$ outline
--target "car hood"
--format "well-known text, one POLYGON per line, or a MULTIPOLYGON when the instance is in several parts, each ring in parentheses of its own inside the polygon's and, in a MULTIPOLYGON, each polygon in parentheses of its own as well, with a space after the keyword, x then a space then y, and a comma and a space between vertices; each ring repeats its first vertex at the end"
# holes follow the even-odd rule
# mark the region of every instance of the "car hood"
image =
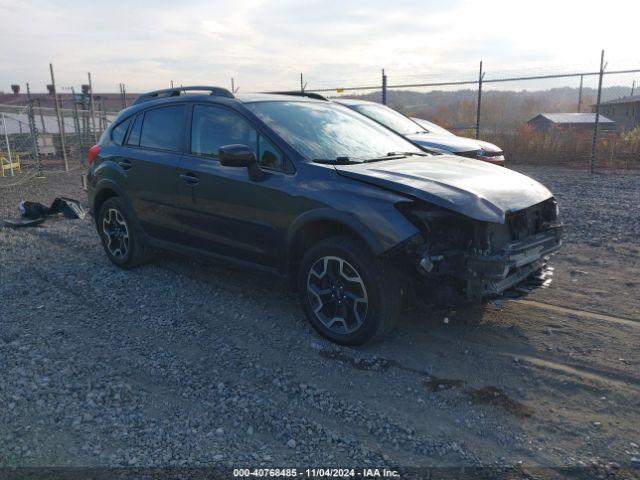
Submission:
POLYGON ((452 155, 440 155, 431 157, 410 157, 402 159, 347 165, 335 165, 338 174, 394 191, 431 203, 481 221, 504 223, 506 213, 529 207, 552 197, 551 192, 544 186, 530 178, 507 168, 452 155))
POLYGON ((445 150, 453 153, 474 151, 482 149, 488 152, 494 153, 501 152, 500 148, 490 143, 469 138, 452 135, 446 135, 430 133, 424 133, 409 134, 406 137, 413 142, 421 146, 435 148, 445 150))

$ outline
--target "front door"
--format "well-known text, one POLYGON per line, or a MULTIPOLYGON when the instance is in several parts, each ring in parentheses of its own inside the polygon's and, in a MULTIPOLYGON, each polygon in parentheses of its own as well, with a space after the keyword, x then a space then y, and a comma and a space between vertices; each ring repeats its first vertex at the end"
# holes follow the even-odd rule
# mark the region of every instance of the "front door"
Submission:
POLYGON ((269 266, 278 266, 284 255, 284 232, 294 212, 290 211, 290 193, 294 184, 294 175, 286 172, 284 156, 266 137, 260 134, 246 119, 236 112, 221 106, 203 105, 194 105, 191 117, 191 130, 189 152, 183 157, 179 167, 182 184, 180 190, 183 226, 182 231, 190 246, 224 256, 269 266), (259 164, 265 173, 261 181, 251 181, 246 168, 221 166, 217 158, 219 147, 232 144, 249 145, 256 153, 259 164))

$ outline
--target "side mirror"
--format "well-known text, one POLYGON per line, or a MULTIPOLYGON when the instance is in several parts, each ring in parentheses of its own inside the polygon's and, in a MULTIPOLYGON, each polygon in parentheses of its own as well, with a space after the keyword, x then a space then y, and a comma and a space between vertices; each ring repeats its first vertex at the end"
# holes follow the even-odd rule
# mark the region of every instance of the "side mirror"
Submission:
POLYGON ((231 167, 247 167, 249 178, 253 181, 260 181, 266 177, 266 174, 259 168, 254 150, 245 145, 236 144, 219 147, 218 158, 221 165, 231 167))
POLYGON ((221 146, 218 153, 218 157, 221 165, 231 167, 248 167, 252 164, 256 164, 257 162, 254 150, 247 146, 239 144, 221 146))

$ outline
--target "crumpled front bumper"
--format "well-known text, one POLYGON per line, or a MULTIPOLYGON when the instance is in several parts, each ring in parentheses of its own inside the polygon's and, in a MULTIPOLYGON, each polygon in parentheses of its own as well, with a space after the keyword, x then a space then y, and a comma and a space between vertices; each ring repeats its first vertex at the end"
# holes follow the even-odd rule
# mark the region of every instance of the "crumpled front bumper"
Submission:
POLYGON ((505 245, 500 254, 488 255, 467 255, 465 261, 467 284, 466 292, 468 300, 476 300, 493 295, 498 295, 520 283, 544 268, 550 255, 557 251, 562 245, 563 228, 561 224, 555 224, 544 231, 524 240, 513 241, 505 245))

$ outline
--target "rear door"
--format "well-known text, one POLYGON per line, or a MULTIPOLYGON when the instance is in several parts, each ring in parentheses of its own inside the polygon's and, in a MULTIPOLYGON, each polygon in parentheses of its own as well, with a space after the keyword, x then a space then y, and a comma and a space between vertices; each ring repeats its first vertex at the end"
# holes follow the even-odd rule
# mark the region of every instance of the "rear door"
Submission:
POLYGON ((126 178, 125 184, 135 212, 147 234, 155 238, 174 242, 180 225, 177 216, 179 212, 176 192, 179 180, 177 170, 184 147, 184 139, 187 104, 173 104, 152 108, 140 113, 134 118, 123 149, 124 155, 118 162, 124 171, 126 178))
POLYGON ((268 266, 277 266, 282 259, 284 248, 283 233, 291 218, 291 194, 293 190, 295 177, 291 165, 281 152, 266 136, 259 133, 251 123, 236 111, 222 106, 208 104, 201 105, 195 104, 190 117, 191 129, 187 149, 179 168, 182 181, 180 189, 183 211, 180 217, 183 222, 182 233, 191 246, 217 254, 268 266), (219 147, 231 144, 242 144, 251 147, 256 153, 259 165, 265 173, 264 179, 258 182, 250 180, 246 168, 221 166, 217 158, 219 147))

